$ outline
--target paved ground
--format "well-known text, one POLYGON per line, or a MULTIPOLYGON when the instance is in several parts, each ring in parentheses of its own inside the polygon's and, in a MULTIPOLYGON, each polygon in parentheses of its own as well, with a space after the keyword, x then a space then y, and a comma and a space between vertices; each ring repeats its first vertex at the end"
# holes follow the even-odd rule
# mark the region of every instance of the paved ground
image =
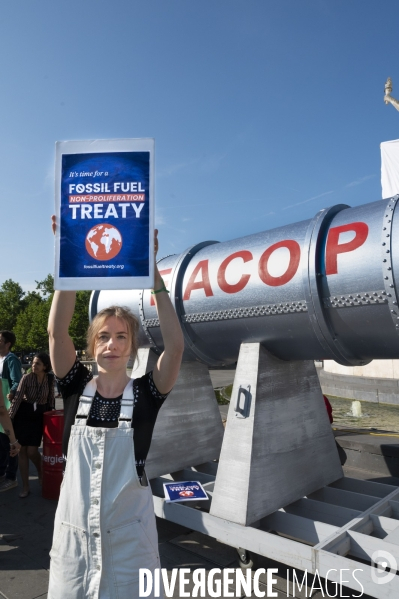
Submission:
MULTIPOLYGON (((45 599, 47 595, 49 558, 56 502, 42 498, 38 480, 31 472, 31 495, 25 499, 19 499, 18 494, 20 489, 16 488, 0 494, 0 599, 45 599)), ((191 571, 197 568, 214 569, 238 568, 236 550, 209 537, 163 520, 158 520, 159 547, 162 567, 170 571, 174 568, 187 568, 191 571)), ((287 592, 287 567, 255 555, 253 568, 278 568, 276 589, 280 598, 290 596, 287 592)), ((211 371, 212 379, 215 387, 226 385, 232 382, 233 371, 211 371)), ((261 576, 261 590, 266 591, 265 576, 261 576)), ((319 599, 324 595, 320 591, 316 591, 311 597, 319 599)), ((227 412, 228 406, 221 406, 222 418, 227 412)), ((173 597, 181 597, 177 586, 173 597)), ((303 598, 306 594, 297 591, 296 596, 303 598)), ((346 591, 345 596, 352 596, 352 592, 346 591)), ((293 575, 288 571, 288 579, 293 575)), ((204 597, 211 597, 208 593, 204 597)))
MULTIPOLYGON (((47 595, 49 558, 56 502, 43 499, 37 478, 31 475, 31 495, 25 499, 18 499, 18 487, 0 494, 0 599, 45 599, 47 595)), ((173 568, 187 568, 191 570, 202 568, 208 571, 213 568, 225 569, 238 567, 236 550, 207 536, 158 518, 159 549, 162 567, 167 569, 170 573, 173 568)), ((276 589, 280 598, 293 595, 287 593, 287 566, 259 556, 254 556, 254 568, 278 568, 276 589)), ((265 576, 261 576, 260 590, 267 591, 265 576)), ((318 590, 311 596, 315 599, 320 599, 323 595, 318 590)), ((181 596, 177 585, 173 598, 181 596)), ((305 598, 306 594, 297 591, 295 596, 305 598)), ((353 596, 348 589, 344 596, 353 596)), ((300 581, 302 577, 301 572, 296 572, 300 581)), ((292 572, 288 572, 288 581, 292 576, 292 572)), ((189 591, 192 587, 192 583, 185 590, 189 591)), ((245 596, 233 594, 234 597, 245 596)), ((207 592, 206 597, 211 597, 207 592)))
MULTIPOLYGON (((49 558, 56 501, 43 499, 37 479, 31 476, 31 495, 26 499, 18 499, 19 488, 15 488, 0 495, 1 512, 0 517, 0 597, 8 599, 45 599, 47 595, 49 558)), ((204 568, 208 571, 212 568, 237 568, 237 554, 233 548, 223 545, 208 537, 164 520, 158 520, 159 547, 162 566, 170 571, 174 568, 204 568)), ((178 587, 173 597, 180 597, 178 587)), ((266 590, 265 586, 261 584, 262 589, 266 590)))

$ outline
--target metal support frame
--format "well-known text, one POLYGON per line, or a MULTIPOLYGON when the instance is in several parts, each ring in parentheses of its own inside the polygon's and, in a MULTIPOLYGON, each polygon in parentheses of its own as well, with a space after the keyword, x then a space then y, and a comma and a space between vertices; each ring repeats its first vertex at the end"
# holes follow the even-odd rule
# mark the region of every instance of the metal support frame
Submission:
POLYGON ((213 515, 242 524, 248 525, 330 482, 339 479, 343 475, 333 435, 326 411, 319 381, 313 361, 283 361, 271 355, 258 343, 246 343, 241 345, 223 442, 211 511, 213 515))
MULTIPOLYGON (((163 423, 158 436, 158 445, 146 468, 152 489, 155 515, 215 538, 241 551, 242 555, 249 551, 340 584, 340 570, 356 571, 356 577, 347 577, 344 584, 360 594, 362 584, 365 593, 379 599, 392 599, 399 596, 399 577, 388 572, 386 584, 378 584, 380 556, 389 556, 397 568, 399 561, 399 488, 389 485, 343 477, 334 465, 338 457, 324 405, 309 362, 285 362, 272 356, 258 344, 252 343, 241 347, 220 461, 196 461, 185 453, 197 443, 182 444, 180 435, 172 452, 181 454, 167 474, 158 475, 165 470, 165 462, 158 466, 165 452, 165 438, 173 428, 165 424, 165 415, 157 421, 163 423), (209 501, 169 503, 163 498, 163 483, 172 481, 201 481, 209 501), (294 437, 291 421, 305 435, 305 420, 299 427, 301 410, 306 414, 307 435, 294 437), (277 423, 267 418, 280 408, 282 414, 277 423), (330 448, 328 436, 322 436, 325 423, 334 445, 330 448), (312 413, 317 427, 313 428, 309 421, 312 413), (303 398, 312 403, 304 405, 303 398), (317 460, 319 451, 323 457, 317 460)), ((190 364, 186 373, 197 392, 199 387, 190 364)), ((194 423, 192 431, 182 430, 185 441, 201 429, 194 423)), ((152 365, 146 360, 141 360, 142 373, 152 365)), ((188 396, 185 382, 180 397, 188 396)), ((174 405, 171 397, 165 405, 174 405)), ((204 455, 204 445, 198 455, 204 455)), ((197 362, 195 367, 206 368, 197 362)))
MULTIPOLYGON (((146 462, 146 477, 150 478, 187 467, 194 463, 215 459, 219 457, 223 434, 223 426, 215 396, 207 367, 199 362, 184 362, 181 367, 178 379, 167 400, 161 408, 155 426, 150 450, 146 462)), ((132 372, 132 378, 138 378, 153 369, 158 358, 149 348, 139 350, 138 359, 132 372)))
POLYGON ((399 576, 395 575, 383 585, 375 581, 381 573, 376 567, 382 552, 387 552, 399 565, 399 489, 390 485, 348 478, 342 478, 312 494, 282 508, 262 519, 254 526, 246 526, 209 514, 212 499, 217 465, 214 461, 149 481, 153 492, 154 508, 157 516, 210 536, 230 546, 247 550, 312 574, 318 573, 320 577, 339 583, 340 570, 356 571, 356 580, 349 576, 344 585, 360 593, 360 582, 365 593, 379 599, 396 599, 399 595, 399 576), (167 503, 163 498, 163 483, 181 479, 201 481, 209 497, 209 502, 187 503, 167 503))

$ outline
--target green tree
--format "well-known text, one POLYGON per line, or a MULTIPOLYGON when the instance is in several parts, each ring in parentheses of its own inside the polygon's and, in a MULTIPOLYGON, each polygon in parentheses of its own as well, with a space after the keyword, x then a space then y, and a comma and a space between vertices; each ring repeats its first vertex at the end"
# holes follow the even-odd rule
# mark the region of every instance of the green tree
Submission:
POLYGON ((0 329, 13 330, 15 326, 18 315, 24 307, 23 300, 25 294, 22 289, 22 287, 11 279, 9 279, 4 282, 0 288, 0 329))
POLYGON ((15 347, 17 350, 34 351, 48 351, 48 342, 47 325, 50 306, 50 301, 41 299, 39 295, 39 299, 33 297, 23 311, 18 315, 16 324, 14 330, 17 339, 15 347))
MULTIPOLYGON (((36 291, 25 294, 19 284, 9 280, 4 283, 0 292, 0 327, 7 328, 2 322, 2 307, 4 303, 4 315, 8 315, 9 305, 16 306, 16 316, 3 320, 7 325, 11 324, 17 338, 15 349, 19 351, 31 351, 48 350, 48 341, 47 326, 54 290, 54 281, 51 274, 41 281, 36 281, 36 291)), ((86 334, 89 323, 88 313, 91 291, 78 291, 76 295, 76 305, 69 331, 76 348, 80 350, 86 348, 86 334)))
POLYGON ((70 325, 69 332, 77 350, 81 350, 86 348, 86 334, 89 323, 89 304, 91 293, 91 291, 78 291, 76 295, 76 302, 75 311, 70 325))
POLYGON ((48 299, 54 292, 54 279, 52 275, 48 274, 46 278, 42 281, 35 281, 37 285, 36 289, 40 291, 41 296, 45 299, 48 299))

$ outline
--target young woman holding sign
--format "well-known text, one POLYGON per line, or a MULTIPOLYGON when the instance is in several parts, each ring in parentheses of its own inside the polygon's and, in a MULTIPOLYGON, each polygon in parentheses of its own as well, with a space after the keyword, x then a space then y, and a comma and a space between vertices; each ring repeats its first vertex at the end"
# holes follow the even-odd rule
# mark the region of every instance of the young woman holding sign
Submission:
MULTIPOLYGON (((68 329, 74 312, 75 291, 55 291, 49 319, 49 332, 51 360, 64 401, 65 419, 63 446, 67 464, 56 515, 51 558, 48 599, 73 599, 93 597, 100 599, 131 599, 139 596, 139 568, 160 569, 157 536, 151 489, 145 479, 144 467, 158 411, 177 379, 184 347, 183 337, 177 317, 156 265, 154 294, 165 348, 153 371, 134 381, 126 374, 127 361, 137 353, 138 321, 128 309, 114 306, 101 311, 93 320, 88 331, 88 348, 98 364, 98 377, 94 378, 85 366, 76 359, 75 350, 68 329)), ((155 231, 155 258, 158 248, 157 231, 155 231)))

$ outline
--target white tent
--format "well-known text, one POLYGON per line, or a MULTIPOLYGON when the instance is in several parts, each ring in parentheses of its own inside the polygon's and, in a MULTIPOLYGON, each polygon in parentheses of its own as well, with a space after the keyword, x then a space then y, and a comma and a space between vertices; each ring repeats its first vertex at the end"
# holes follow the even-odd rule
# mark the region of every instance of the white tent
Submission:
POLYGON ((383 199, 391 197, 399 193, 399 140, 393 140, 380 143, 381 153, 381 174, 382 196, 383 199))

